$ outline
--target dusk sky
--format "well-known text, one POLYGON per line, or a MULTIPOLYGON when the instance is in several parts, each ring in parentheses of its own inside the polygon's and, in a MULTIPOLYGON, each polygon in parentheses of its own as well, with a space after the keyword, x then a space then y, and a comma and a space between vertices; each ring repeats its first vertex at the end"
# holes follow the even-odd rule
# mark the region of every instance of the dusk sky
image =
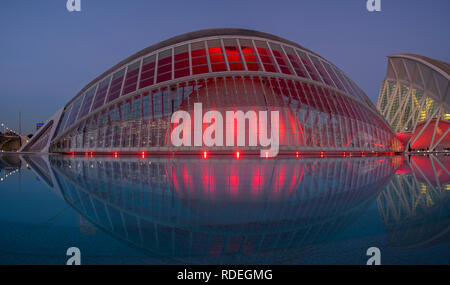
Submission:
POLYGON ((18 112, 22 111, 22 129, 24 134, 34 133, 36 123, 45 121, 79 92, 85 85, 112 66, 134 53, 148 46, 177 35, 201 29, 224 27, 252 29, 277 35, 297 43, 319 54, 339 67, 361 87, 372 100, 376 102, 380 85, 385 76, 387 56, 396 53, 414 53, 449 62, 450 58, 450 0, 382 0, 382 11, 370 13, 366 9, 366 0, 229 0, 225 1, 209 0, 167 0, 163 1, 149 0, 81 0, 82 12, 67 12, 65 0, 30 1, 26 0, 7 0, 0 2, 0 121, 17 130, 18 126, 18 112))

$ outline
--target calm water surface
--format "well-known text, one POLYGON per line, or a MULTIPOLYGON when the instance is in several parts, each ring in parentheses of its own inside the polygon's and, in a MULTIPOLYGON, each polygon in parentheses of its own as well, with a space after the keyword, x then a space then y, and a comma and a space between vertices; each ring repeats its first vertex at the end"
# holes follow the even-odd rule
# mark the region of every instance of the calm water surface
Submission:
POLYGON ((0 264, 66 264, 66 249, 77 246, 81 252, 81 264, 365 264, 368 258, 366 252, 369 247, 377 247, 381 250, 381 264, 450 264, 450 156, 422 156, 318 159, 314 158, 264 160, 257 158, 245 159, 180 157, 182 158, 89 157, 20 155, 2 155, 0 161, 0 264))

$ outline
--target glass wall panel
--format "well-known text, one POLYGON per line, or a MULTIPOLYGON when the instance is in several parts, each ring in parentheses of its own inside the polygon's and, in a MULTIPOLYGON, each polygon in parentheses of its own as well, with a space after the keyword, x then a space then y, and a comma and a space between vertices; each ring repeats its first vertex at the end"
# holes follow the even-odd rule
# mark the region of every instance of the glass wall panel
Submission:
POLYGON ((136 91, 138 78, 139 74, 139 70, 141 62, 139 61, 129 65, 128 66, 127 72, 124 85, 123 90, 122 96, 132 92, 136 91))
POLYGON ((150 86, 154 84, 155 70, 155 65, 156 55, 152 55, 143 59, 141 74, 139 86, 139 88, 144 88, 150 86))
POLYGON ((108 90, 109 85, 111 77, 108 77, 101 82, 100 83, 97 89, 96 95, 91 109, 91 112, 94 111, 100 107, 104 104, 105 97, 108 90))
POLYGON ((209 72, 207 56, 206 55, 205 44, 202 40, 201 42, 196 42, 191 44, 192 71, 193 75, 207 73, 209 72))
POLYGON ((74 122, 75 124, 75 120, 77 117, 78 113, 81 106, 82 102, 84 96, 80 96, 73 104, 73 106, 69 117, 67 121, 67 126, 66 128, 71 126, 74 122))
POLYGON ((207 41, 208 49, 212 72, 217 72, 226 71, 227 69, 221 45, 220 40, 209 40, 211 41, 207 41))
POLYGON ((331 67, 331 65, 326 62, 322 61, 322 63, 330 76, 333 80, 337 88, 347 93, 351 94, 351 91, 346 84, 346 82, 344 82, 340 72, 339 72, 335 69, 331 67))
POLYGON ((63 112, 58 128, 56 132, 55 137, 59 135, 64 131, 66 123, 70 113, 72 105, 70 106, 69 106, 67 110, 63 112))
POLYGON ((188 45, 182 45, 184 46, 176 47, 174 51, 175 52, 174 59, 174 77, 177 78, 183 77, 185 76, 189 76, 190 74, 189 60, 188 45))
POLYGON ((331 79, 327 72, 317 57, 311 55, 309 56, 317 70, 326 84, 331 86, 334 87, 335 87, 334 83, 331 79))
POLYGON ((235 71, 244 70, 244 67, 242 61, 240 50, 238 45, 236 39, 224 39, 223 41, 224 43, 225 51, 230 69, 231 71, 235 71))
POLYGON ((172 76, 172 49, 168 49, 159 53, 158 58, 157 75, 157 79, 156 83, 158 83, 166 81, 171 80, 172 76))
POLYGON ((311 78, 316 81, 321 82, 323 82, 319 75, 315 69, 312 62, 311 61, 307 54, 299 50, 297 50, 297 52, 302 62, 309 74, 310 78, 311 78))
POLYGON ((133 119, 137 121, 141 119, 142 113, 141 97, 139 96, 135 96, 133 100, 133 119))
POLYGON ((273 43, 269 43, 269 44, 272 49, 273 54, 279 66, 282 73, 287 74, 293 74, 290 68, 288 60, 283 50, 280 45, 273 43))
POLYGON ((154 118, 160 118, 162 115, 162 95, 160 91, 158 90, 156 90, 152 93, 154 118))
POLYGON ((239 39, 239 42, 241 46, 243 56, 247 66, 248 71, 255 71, 262 70, 259 63, 256 52, 255 52, 252 41, 251 40, 243 39, 239 39))
POLYGON ((123 79, 125 72, 125 68, 124 68, 119 71, 115 73, 114 73, 109 91, 108 93, 107 102, 110 102, 118 98, 120 94, 122 85, 123 79))
POLYGON ((104 135, 107 127, 108 121, 108 114, 107 110, 105 110, 99 115, 98 122, 98 127, 97 125, 98 133, 97 144, 97 148, 103 148, 104 146, 104 135))
POLYGON ((255 45, 262 63, 266 72, 277 72, 272 54, 268 47, 266 42, 262 41, 259 41, 255 40, 255 45))
POLYGON ((303 65, 298 57, 295 53, 295 51, 293 48, 287 47, 285 46, 284 48, 287 54, 287 56, 294 69, 295 73, 300 77, 306 78, 310 79, 309 78, 308 74, 303 65))
POLYGON ((77 120, 79 120, 83 117, 88 114, 89 111, 95 94, 97 85, 96 87, 92 87, 89 91, 87 91, 84 99, 82 105, 81 109, 78 116, 77 120))

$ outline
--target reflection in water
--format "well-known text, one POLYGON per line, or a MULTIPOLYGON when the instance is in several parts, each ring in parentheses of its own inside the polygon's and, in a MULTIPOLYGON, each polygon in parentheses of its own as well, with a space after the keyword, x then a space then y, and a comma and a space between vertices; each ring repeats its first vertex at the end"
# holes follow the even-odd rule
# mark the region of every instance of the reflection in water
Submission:
POLYGON ((95 157, 91 158, 63 156, 37 157, 30 156, 25 158, 39 175, 47 176, 44 180, 74 208, 79 212, 83 232, 92 232, 94 225, 115 237, 151 255, 161 256, 187 263, 277 263, 300 256, 317 245, 333 238, 357 219, 375 199, 381 189, 389 180, 401 162, 401 157, 384 157, 341 159, 282 159, 272 160, 250 159, 209 159, 179 158, 175 159, 159 158, 144 159, 95 157))
POLYGON ((406 248, 420 248, 429 247, 450 240, 450 156, 410 156, 397 171, 395 175, 386 188, 377 199, 379 210, 388 231, 388 241, 391 246, 406 248))
MULTIPOLYGON (((147 255, 167 262, 217 264, 275 264, 308 259, 330 242, 336 241, 376 202, 380 216, 387 230, 388 247, 383 247, 383 253, 390 248, 422 248, 448 243, 449 222, 450 156, 381 157, 333 159, 317 159, 313 158, 265 160, 257 159, 238 159, 154 158, 138 159, 131 157, 110 158, 106 157, 77 157, 56 155, 52 156, 24 156, 23 160, 52 190, 79 213, 78 225, 83 234, 91 235, 100 230, 147 255)), ((340 252, 331 250, 336 260, 340 259, 340 252)), ((363 247, 374 245, 363 241, 363 247)), ((359 252, 360 248, 355 243, 354 247, 359 252)))
MULTIPOLYGON (((17 174, 18 178, 18 191, 20 191, 21 183, 21 169, 23 166, 19 156, 15 155, 0 155, 0 184, 8 179, 10 179, 17 174)), ((28 167, 27 164, 26 167, 28 167)))

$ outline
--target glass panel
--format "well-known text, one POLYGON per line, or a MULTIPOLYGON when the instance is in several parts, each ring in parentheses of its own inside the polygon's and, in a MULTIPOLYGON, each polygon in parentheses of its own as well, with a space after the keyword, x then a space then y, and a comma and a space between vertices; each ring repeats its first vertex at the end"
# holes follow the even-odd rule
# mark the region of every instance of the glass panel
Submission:
POLYGON ((227 70, 224 59, 223 52, 221 47, 220 40, 212 40, 207 42, 208 46, 208 51, 211 64, 212 73, 213 72, 218 72, 225 71, 227 70))
POLYGON ((191 44, 192 69, 193 75, 197 74, 208 73, 209 71, 208 64, 204 42, 197 42, 191 44))
POLYGON ((122 83, 125 72, 125 68, 123 68, 123 69, 115 73, 113 76, 109 92, 108 91, 108 95, 107 102, 110 102, 119 97, 121 91, 122 83))
POLYGON ((115 109, 113 111, 112 118, 114 118, 113 127, 113 147, 117 147, 116 148, 120 146, 121 130, 120 125, 121 117, 122 112, 121 111, 123 103, 119 103, 115 109))
POLYGON ((239 40, 241 47, 243 56, 247 66, 248 71, 255 71, 262 70, 260 67, 257 57, 257 56, 254 50, 253 45, 251 40, 241 39, 239 39, 239 40))
POLYGON ((152 117, 152 102, 151 97, 148 92, 147 94, 144 94, 142 99, 143 103, 143 116, 146 121, 152 117))
POLYGON ((141 119, 142 109, 141 102, 141 98, 140 96, 136 96, 133 101, 133 119, 135 120, 139 120, 141 119))
POLYGON ((303 65, 298 57, 295 53, 294 49, 285 46, 284 48, 287 54, 287 56, 291 63, 297 76, 303 77, 305 78, 309 78, 307 72, 303 66, 303 65))
POLYGON ((80 96, 77 100, 73 105, 72 110, 68 119, 67 123, 67 127, 71 126, 74 123, 79 111, 83 98, 83 96, 80 96))
POLYGON ((309 56, 313 63, 316 68, 327 85, 329 85, 333 87, 335 87, 334 83, 331 79, 324 67, 322 65, 318 58, 315 58, 317 57, 309 55, 311 56, 309 56))
POLYGON ((102 148, 104 143, 104 133, 106 129, 108 118, 108 114, 106 110, 100 114, 98 121, 98 133, 97 146, 98 148, 102 148))
POLYGON ((90 148, 94 148, 96 145, 98 132, 97 129, 97 123, 98 115, 95 115, 92 119, 91 117, 90 123, 88 129, 88 138, 89 146, 90 148))
POLYGON ((154 118, 158 118, 162 116, 162 95, 160 91, 158 90, 159 91, 154 91, 154 93, 152 95, 153 99, 154 117, 154 118))
POLYGON ((96 91, 96 87, 98 87, 96 86, 92 88, 86 93, 86 94, 80 111, 78 116, 77 120, 79 120, 87 114, 88 114, 92 102, 96 91))
POLYGON ((168 49, 159 53, 158 59, 157 76, 157 83, 163 82, 166 81, 171 80, 172 76, 172 49, 168 49))
POLYGON ((127 100, 122 104, 120 104, 122 119, 124 121, 129 120, 131 117, 131 100, 127 100))
POLYGON ((163 115, 166 116, 172 113, 174 108, 174 103, 171 95, 171 91, 167 88, 165 88, 162 90, 163 98, 163 115))
POLYGON ((174 63, 174 67, 175 71, 174 72, 175 78, 178 78, 191 75, 190 74, 189 65, 189 60, 188 45, 182 45, 184 46, 177 47, 175 48, 174 63))
POLYGON ((116 106, 113 106, 109 108, 107 122, 107 126, 105 134, 105 148, 111 147, 112 143, 111 144, 112 138, 112 125, 115 120, 118 113, 116 106))
POLYGON ((348 88, 345 88, 347 87, 345 83, 342 79, 339 71, 331 67, 330 64, 326 63, 327 62, 322 61, 322 63, 327 71, 328 71, 328 73, 331 77, 337 87, 338 88, 343 91, 348 93, 352 91, 348 88))
POLYGON ((224 43, 225 51, 230 69, 230 70, 234 71, 235 70, 244 70, 244 69, 240 52, 239 47, 237 44, 236 39, 224 39, 223 41, 224 43))
POLYGON ((97 109, 103 105, 106 94, 107 93, 110 80, 111 77, 107 77, 109 78, 104 79, 99 85, 97 89, 96 95, 94 101, 91 111, 91 112, 97 109))
POLYGON ((155 71, 155 63, 156 55, 151 55, 151 56, 144 58, 142 68, 140 81, 139 86, 139 88, 142 88, 147 87, 153 85, 154 81, 155 71))
POLYGON ((138 78, 139 74, 140 61, 138 61, 128 66, 128 68, 124 85, 123 92, 122 96, 132 92, 136 91, 138 78))
POLYGON ((269 44, 272 49, 272 51, 279 66, 282 73, 288 74, 292 74, 289 64, 289 63, 283 50, 280 45, 272 43, 269 43, 269 44))
POLYGON ((307 70, 309 74, 312 79, 319 82, 323 82, 319 75, 313 66, 313 65, 307 54, 299 50, 297 50, 299 56, 303 64, 307 70))
POLYGON ((255 45, 256 47, 266 72, 277 72, 276 68, 275 67, 274 60, 270 51, 267 46, 266 42, 260 41, 255 41, 255 45))
POLYGON ((69 109, 64 112, 62 116, 62 119, 60 121, 60 125, 59 123, 58 129, 56 133, 55 137, 62 133, 65 128, 65 125, 69 116, 71 106, 68 106, 69 109))

